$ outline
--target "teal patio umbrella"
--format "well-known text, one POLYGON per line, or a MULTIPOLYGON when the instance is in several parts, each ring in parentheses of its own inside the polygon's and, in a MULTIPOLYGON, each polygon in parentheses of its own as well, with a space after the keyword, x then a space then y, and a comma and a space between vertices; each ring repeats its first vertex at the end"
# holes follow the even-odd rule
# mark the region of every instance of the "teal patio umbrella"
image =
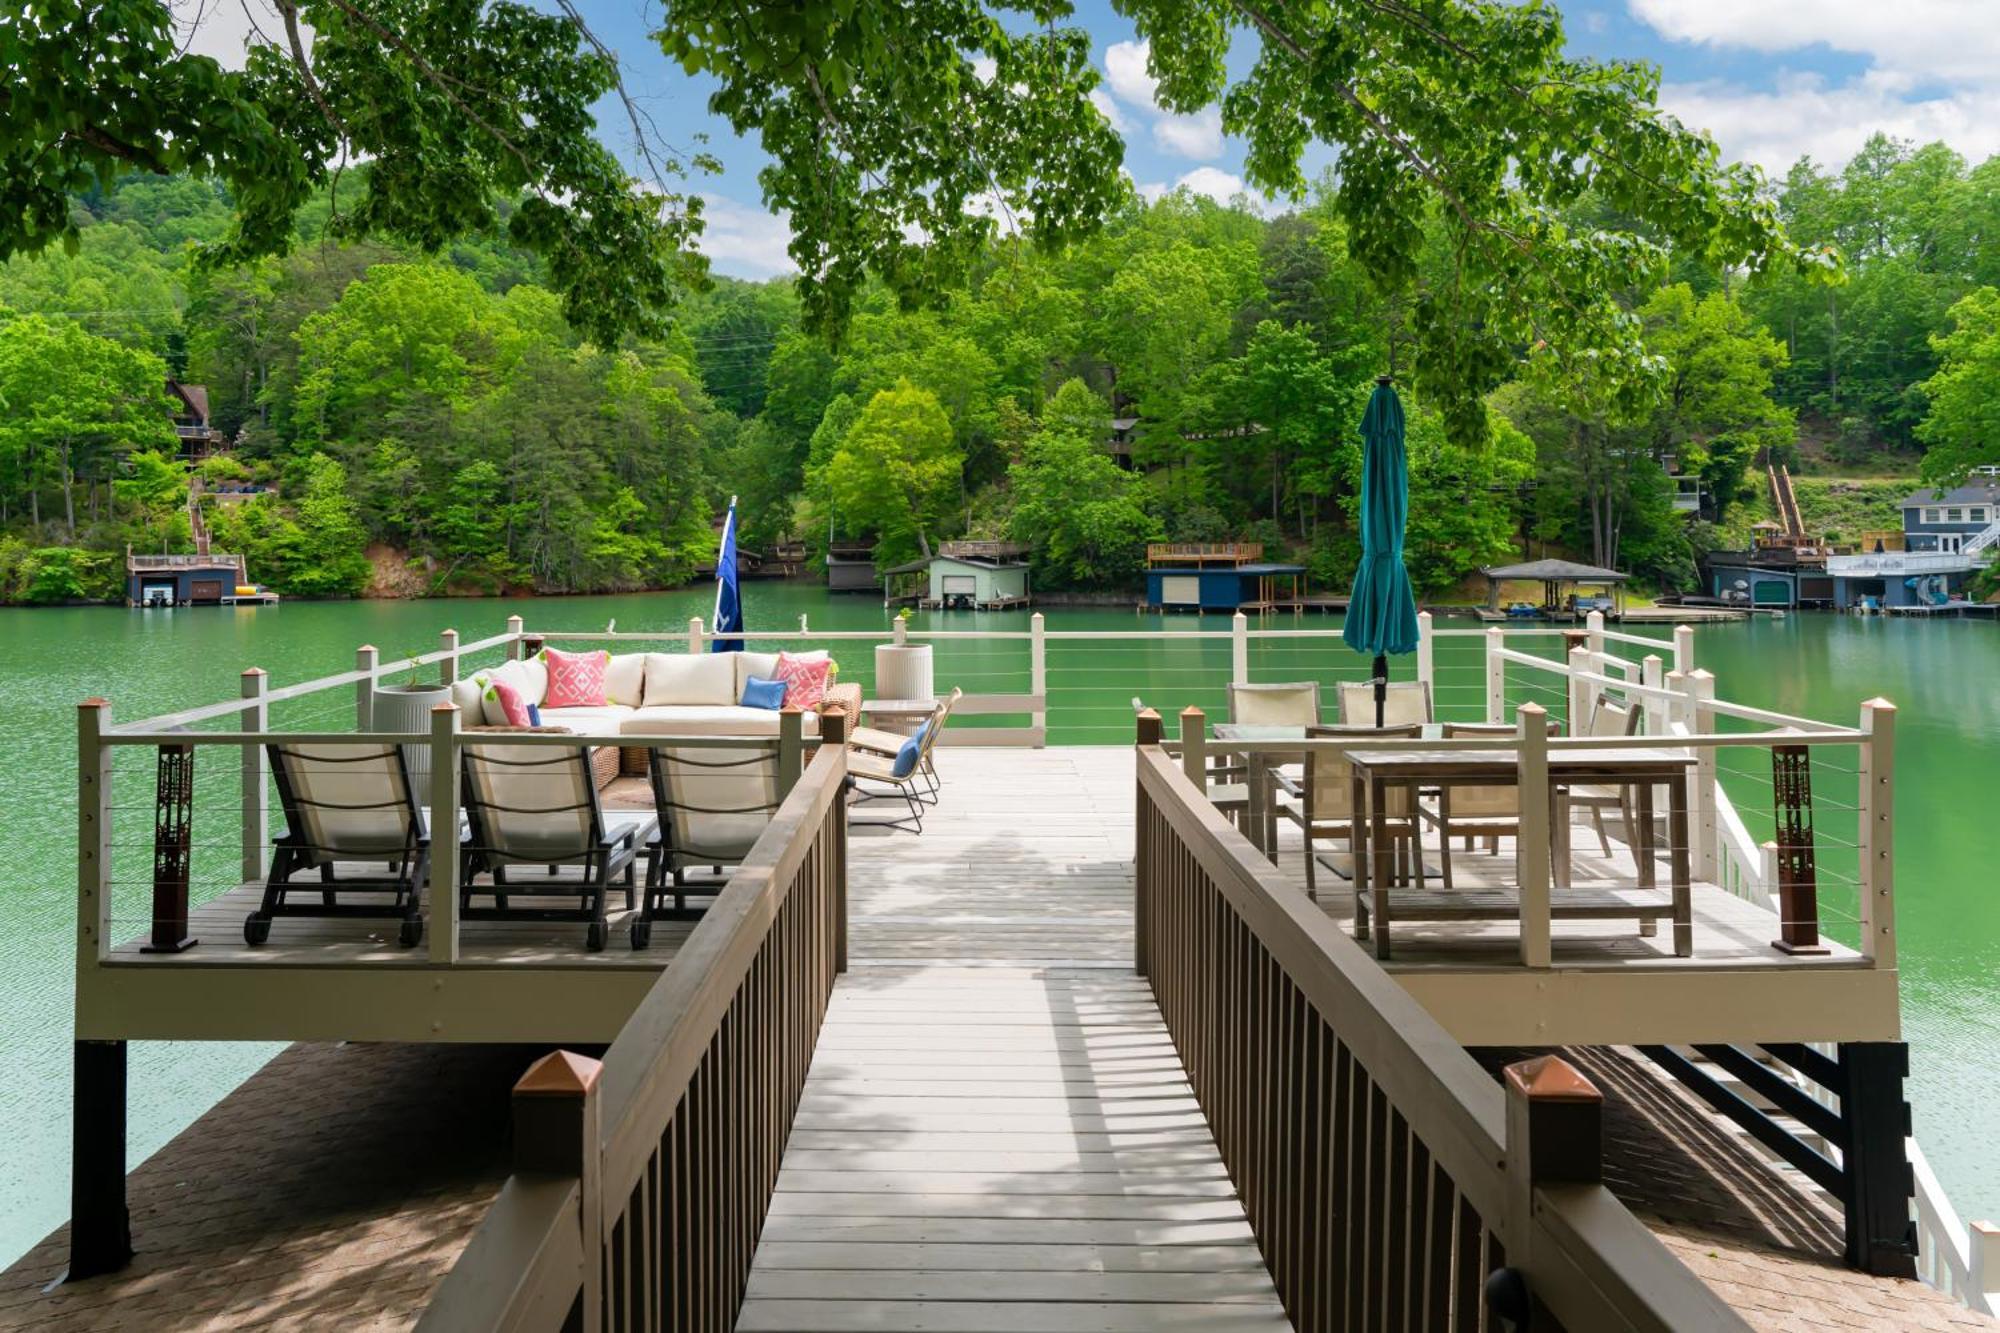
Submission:
POLYGON ((1403 409, 1389 376, 1379 377, 1361 424, 1364 445, 1361 508, 1362 552, 1343 629, 1344 642, 1357 652, 1373 654, 1373 680, 1377 728, 1383 726, 1387 680, 1387 655, 1413 652, 1419 640, 1416 604, 1402 557, 1409 500, 1403 409))

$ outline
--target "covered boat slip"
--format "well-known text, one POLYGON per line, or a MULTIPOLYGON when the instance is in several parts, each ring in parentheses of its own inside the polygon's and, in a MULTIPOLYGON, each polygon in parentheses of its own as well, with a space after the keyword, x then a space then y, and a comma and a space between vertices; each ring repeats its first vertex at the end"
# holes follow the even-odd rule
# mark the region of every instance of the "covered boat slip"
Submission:
MULTIPOLYGON (((1601 693, 1629 700, 1661 728, 1618 741, 1695 754, 1689 952, 1631 920, 1570 918, 1536 839, 1456 856, 1458 893, 1515 900, 1493 920, 1399 920, 1394 953, 1379 963, 1358 948, 1336 847, 1310 901, 1295 830, 1260 850, 1211 805, 1201 781, 1208 758, 1259 759, 1257 742, 1186 744, 1168 727, 1118 747, 956 748, 938 759, 945 787, 919 838, 891 832, 848 801, 843 748, 792 743, 783 807, 700 920, 656 923, 649 949, 634 951, 616 891, 609 949, 591 953, 575 923, 458 920, 454 857, 434 860, 420 946, 399 947, 394 921, 283 920, 254 948, 239 932, 270 832, 258 742, 352 734, 267 731, 271 702, 374 683, 372 671, 279 691, 246 676, 247 702, 114 729, 100 708, 85 708, 80 770, 76 1272, 118 1282, 125 1040, 135 1037, 529 1043, 608 1052, 551 1056, 514 1088, 513 1170, 444 1280, 417 1303, 433 1328, 558 1327, 573 1308, 590 1328, 725 1328, 772 1329, 1354 1328, 1482 1317, 1485 1276, 1506 1267, 1553 1312, 1536 1326, 1735 1327, 1734 1316, 1601 1189, 1596 1157, 1529 1152, 1531 1142, 1593 1142, 1593 1101, 1562 1064, 1521 1067, 1504 1090, 1462 1048, 1619 1044, 1788 1049, 1823 1081, 1887 1068, 1812 1050, 1899 1051, 1888 850, 1891 710, 1848 729, 1718 703, 1684 633, 1671 642, 1616 635, 1595 624, 1565 661, 1531 651, 1551 635, 1466 631, 1484 652, 1476 679, 1441 684, 1442 709, 1492 717, 1525 698, 1583 718, 1601 693), (1772 948, 1806 922, 1797 873, 1779 873, 1714 780, 1718 767, 1776 746, 1807 750, 1815 774, 1853 776, 1853 829, 1842 823, 1843 787, 1820 783, 1827 851, 1853 831, 1862 947, 1772 948), (113 756, 166 760, 179 749, 222 787, 235 887, 175 920, 172 803, 138 839, 113 756), (112 912, 113 888, 143 880, 152 849, 151 922, 112 912), (1317 1162, 1300 1183, 1276 1167, 1317 1162)), ((1845 1200, 1849 1245, 1897 1247, 1908 1194, 1827 1165, 1870 1197, 1845 1200)), ((1638 878, 1628 829, 1613 818, 1604 846, 1580 824, 1570 887, 1612 892, 1638 878)), ((442 712, 433 734, 381 737, 432 748, 430 806, 450 808, 463 737, 442 712)), ((1825 1111, 1835 1146, 1859 1163, 1858 1109, 1825 1111)), ((533 638, 514 625, 508 635, 434 655, 517 654, 533 638)), ((606 811, 645 804, 644 784, 623 779, 601 794, 606 811)), ((1033 696, 1003 696, 1010 707, 1047 706, 1037 625, 1033 696)), ((1237 680, 1250 659, 1240 617, 1230 638, 1237 680)), ((1549 749, 1521 745, 1526 790, 1549 749)))

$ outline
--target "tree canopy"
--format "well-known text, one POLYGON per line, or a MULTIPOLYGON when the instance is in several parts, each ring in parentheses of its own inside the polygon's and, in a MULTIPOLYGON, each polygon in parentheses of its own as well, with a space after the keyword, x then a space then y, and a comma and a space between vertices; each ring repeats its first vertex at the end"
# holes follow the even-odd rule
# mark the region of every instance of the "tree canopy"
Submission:
MULTIPOLYGON (((1754 271, 1830 271, 1832 251, 1794 247, 1752 169, 1724 164, 1713 142, 1660 112, 1652 67, 1567 56, 1559 15, 1545 4, 1413 4, 1347 0, 1291 11, 1247 0, 1117 0, 1147 46, 1162 105, 1185 113, 1219 103, 1223 127, 1246 141, 1249 182, 1283 198, 1303 195, 1302 152, 1315 140, 1338 151, 1335 204, 1348 254, 1382 291, 1408 295, 1412 378, 1463 444, 1484 439, 1482 397, 1524 362, 1576 399, 1633 406, 1655 393, 1659 366, 1617 293, 1660 280, 1672 255, 1754 271), (1255 59, 1233 82, 1227 61, 1239 36, 1255 59), (1587 196, 1604 206, 1590 225, 1572 211, 1587 196)), ((622 91, 617 62, 567 0, 552 14, 508 0, 277 0, 282 33, 253 38, 240 71, 184 50, 162 0, 14 0, 0 72, 0 257, 79 240, 68 197, 131 172, 186 173, 226 184, 234 217, 206 246, 211 263, 284 254, 314 199, 350 171, 359 192, 324 221, 334 239, 384 238, 433 254, 463 236, 499 230, 538 259, 571 324, 607 346, 626 333, 659 334, 674 298, 698 270, 699 201, 680 181, 709 157, 666 152, 627 100, 640 168, 626 168, 593 134, 592 104, 622 91)), ((687 72, 715 80, 710 106, 771 156, 760 178, 767 204, 789 215, 805 322, 838 334, 871 279, 909 302, 940 303, 983 264, 996 236, 1018 233, 1050 249, 1094 233, 1129 197, 1118 136, 1094 105, 1090 39, 1064 0, 942 0, 748 8, 715 0, 665 0, 657 40, 687 72)))

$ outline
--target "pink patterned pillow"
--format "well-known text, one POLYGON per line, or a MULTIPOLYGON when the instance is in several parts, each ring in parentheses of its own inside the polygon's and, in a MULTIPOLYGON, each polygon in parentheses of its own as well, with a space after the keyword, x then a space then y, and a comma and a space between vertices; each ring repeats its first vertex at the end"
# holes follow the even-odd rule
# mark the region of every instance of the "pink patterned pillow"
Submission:
POLYGON ((490 680, 485 694, 499 703, 508 725, 517 726, 530 726, 531 721, 527 705, 518 689, 504 681, 490 680))
POLYGON ((545 647, 541 655, 547 669, 548 681, 545 697, 541 706, 545 709, 572 707, 600 707, 606 705, 605 682, 610 654, 604 650, 581 653, 569 653, 545 647))
POLYGON ((816 709, 825 697, 831 662, 824 655, 801 657, 780 651, 773 674, 774 678, 786 683, 785 708, 816 709))

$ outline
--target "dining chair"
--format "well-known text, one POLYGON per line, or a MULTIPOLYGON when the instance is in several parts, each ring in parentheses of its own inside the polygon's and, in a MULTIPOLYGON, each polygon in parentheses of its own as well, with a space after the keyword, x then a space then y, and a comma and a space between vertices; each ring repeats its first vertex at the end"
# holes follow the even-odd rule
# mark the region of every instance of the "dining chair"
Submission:
MULTIPOLYGON (((1434 720, 1430 683, 1422 681, 1388 683, 1386 688, 1382 718, 1385 728, 1427 724, 1434 720)), ((1338 687, 1338 705, 1342 725, 1353 727, 1372 727, 1376 717, 1373 681, 1342 681, 1338 687)))
MULTIPOLYGON (((1278 806, 1279 814, 1300 826, 1304 842, 1307 897, 1316 900, 1316 841, 1351 840, 1354 809, 1352 794, 1353 767, 1345 751, 1333 746, 1307 752, 1301 782, 1296 784, 1280 776, 1280 789, 1295 797, 1294 804, 1278 806)), ((1422 876, 1418 827, 1408 792, 1397 787, 1386 792, 1384 806, 1387 835, 1396 845, 1399 856, 1409 851, 1418 863, 1418 877, 1422 876)), ((1412 724, 1378 730, 1372 727, 1314 726, 1307 729, 1307 739, 1421 737, 1421 725, 1412 724)))

